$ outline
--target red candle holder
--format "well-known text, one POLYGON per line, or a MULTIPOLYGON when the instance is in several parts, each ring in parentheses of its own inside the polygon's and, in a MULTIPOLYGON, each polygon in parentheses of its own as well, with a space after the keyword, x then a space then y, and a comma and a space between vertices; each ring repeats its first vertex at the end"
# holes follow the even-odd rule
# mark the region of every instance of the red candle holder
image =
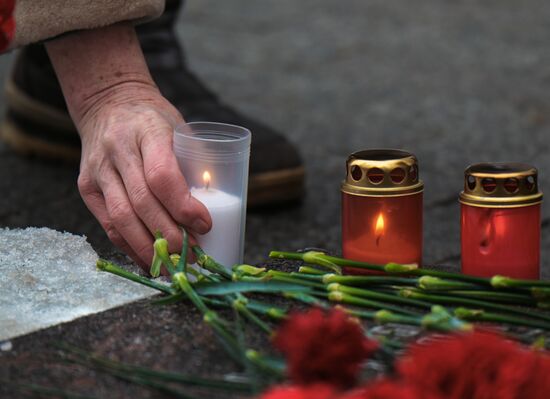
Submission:
POLYGON ((462 272, 473 276, 489 277, 496 275, 504 275, 515 278, 538 279, 540 274, 540 249, 542 193, 538 190, 537 179, 537 169, 529 165, 512 163, 507 164, 501 163, 490 164, 483 163, 469 166, 465 172, 464 191, 460 194, 461 216, 462 272))
MULTIPOLYGON (((417 158, 412 154, 403 150, 381 149, 371 149, 351 154, 348 159, 346 179, 342 184, 342 251, 345 258, 382 265, 392 262, 408 264, 413 263, 420 264, 422 259, 423 227, 423 183, 419 179, 417 158)), ((346 268, 346 273, 361 274, 366 272, 355 268, 346 268)))

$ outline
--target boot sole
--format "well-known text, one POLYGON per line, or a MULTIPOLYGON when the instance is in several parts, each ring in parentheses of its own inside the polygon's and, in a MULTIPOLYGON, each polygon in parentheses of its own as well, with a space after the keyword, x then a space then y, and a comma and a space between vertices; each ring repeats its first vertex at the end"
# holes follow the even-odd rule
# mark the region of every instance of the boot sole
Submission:
MULTIPOLYGON (((24 156, 30 156, 73 163, 80 160, 80 147, 62 142, 66 139, 78 137, 72 121, 67 114, 33 99, 17 88, 12 80, 8 80, 6 85, 5 92, 8 108, 7 115, 0 125, 0 137, 18 153, 24 156), (54 133, 57 137, 57 141, 43 140, 44 134, 48 137, 54 133), (28 126, 23 126, 17 119, 28 121, 28 126), (15 119, 14 115, 22 116, 15 119), (38 132, 36 134, 30 133, 34 131, 38 132)), ((251 175, 249 179, 248 190, 248 207, 252 208, 269 206, 298 201, 303 197, 304 191, 305 170, 303 166, 251 175)))
POLYGON ((80 150, 77 139, 78 135, 71 119, 66 113, 35 100, 19 89, 12 80, 8 79, 5 86, 5 94, 7 106, 7 112, 0 125, 0 137, 18 153, 24 156, 34 156, 41 158, 66 162, 78 162, 80 158, 80 150), (50 138, 48 141, 44 137, 50 138), (50 139, 55 136, 55 140, 50 139))
POLYGON ((253 208, 270 206, 276 204, 280 205, 286 203, 300 201, 304 195, 305 167, 295 167, 297 168, 287 169, 264 173, 250 176, 248 188, 248 206, 253 208))

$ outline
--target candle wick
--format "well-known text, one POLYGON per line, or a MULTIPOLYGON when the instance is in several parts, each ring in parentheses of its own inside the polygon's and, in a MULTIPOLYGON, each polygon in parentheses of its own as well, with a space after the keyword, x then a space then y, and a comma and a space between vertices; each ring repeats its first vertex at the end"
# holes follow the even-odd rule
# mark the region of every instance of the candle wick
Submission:
POLYGON ((377 236, 376 241, 376 246, 379 246, 382 234, 381 236, 381 234, 377 236))
POLYGON ((206 183, 206 187, 205 187, 208 192, 209 189, 209 183, 211 182, 207 181, 206 183))

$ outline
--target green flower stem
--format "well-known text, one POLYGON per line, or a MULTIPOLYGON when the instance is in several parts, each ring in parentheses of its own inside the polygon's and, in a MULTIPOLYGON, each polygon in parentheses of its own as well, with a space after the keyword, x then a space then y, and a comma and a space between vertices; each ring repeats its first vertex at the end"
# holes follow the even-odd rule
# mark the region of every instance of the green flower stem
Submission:
POLYGON ((27 383, 17 383, 6 380, 0 379, 0 384, 13 386, 15 388, 22 391, 29 391, 39 395, 42 397, 42 395, 53 396, 65 399, 96 399, 96 396, 84 395, 75 393, 56 388, 47 387, 39 385, 27 383))
POLYGON ((478 322, 490 322, 521 326, 533 328, 538 328, 548 330, 550 330, 550 323, 514 317, 513 316, 490 313, 480 309, 472 309, 461 307, 454 309, 455 316, 463 320, 478 322))
POLYGON ((247 304, 247 308, 258 313, 269 317, 275 320, 284 320, 287 316, 287 310, 283 308, 277 307, 270 304, 267 304, 259 301, 249 300, 247 304))
POLYGON ((438 305, 434 305, 431 309, 431 312, 422 317, 421 324, 425 329, 431 330, 435 329, 441 331, 470 331, 474 328, 472 325, 454 317, 442 306, 438 305))
POLYGON ((301 279, 288 277, 283 275, 279 276, 272 274, 270 275, 266 274, 260 277, 246 276, 241 276, 237 277, 234 275, 234 279, 237 278, 237 280, 232 280, 234 281, 256 283, 265 283, 269 281, 276 281, 282 283, 287 283, 294 284, 305 287, 322 288, 324 289, 324 285, 322 284, 309 281, 301 279))
MULTIPOLYGON (((170 397, 185 399, 193 399, 193 398, 180 391, 162 383, 141 376, 129 375, 128 372, 115 369, 110 369, 101 365, 96 364, 94 365, 97 370, 105 372, 112 376, 126 381, 158 390, 170 394, 170 397)), ((80 358, 74 359, 66 359, 66 361, 82 365, 90 368, 90 362, 80 358)))
POLYGON ((173 279, 174 285, 180 288, 203 314, 203 320, 213 328, 222 343, 232 358, 239 363, 246 366, 246 360, 236 339, 228 332, 216 313, 208 308, 202 299, 195 291, 188 281, 186 275, 182 272, 178 272, 174 274, 173 279))
POLYGON ((204 314, 208 313, 209 311, 208 307, 204 303, 200 297, 195 291, 189 282, 185 273, 181 272, 177 272, 172 276, 173 284, 178 288, 187 295, 187 296, 200 311, 204 314))
POLYGON ((259 327, 261 329, 269 335, 272 335, 273 331, 269 325, 255 315, 247 306, 246 301, 241 298, 237 298, 232 303, 233 308, 259 327))
POLYGON ((384 309, 388 310, 404 315, 415 316, 419 313, 404 308, 386 303, 364 298, 354 296, 342 291, 331 290, 328 295, 329 300, 333 302, 344 303, 351 305, 376 309, 384 309))
MULTIPOLYGON (((285 298, 293 299, 304 303, 313 306, 317 306, 326 309, 330 308, 330 304, 312 295, 299 292, 285 292, 284 295, 285 298)), ((326 292, 324 296, 326 298, 326 292)))
POLYGON ((159 277, 161 271, 162 261, 161 259, 155 251, 154 254, 152 262, 150 267, 149 272, 152 277, 159 277))
POLYGON ((324 289, 325 285, 320 282, 311 281, 307 281, 303 279, 292 277, 287 273, 271 270, 269 270, 266 275, 266 278, 271 278, 274 280, 278 281, 298 284, 315 288, 319 288, 324 289))
MULTIPOLYGON (((250 311, 254 312, 259 315, 265 316, 277 321, 285 319, 287 316, 287 310, 285 309, 263 303, 258 301, 248 300, 246 306, 250 311)), ((232 304, 225 300, 216 299, 211 297, 200 297, 207 305, 218 307, 227 308, 231 308, 232 304)))
POLYGON ((338 257, 330 256, 320 252, 314 252, 308 256, 309 252, 303 253, 276 251, 272 251, 268 257, 291 260, 298 260, 319 265, 323 262, 328 262, 343 267, 352 267, 394 274, 410 275, 415 276, 431 276, 463 281, 485 285, 490 285, 490 280, 485 278, 470 276, 457 273, 446 272, 437 270, 417 268, 415 265, 403 265, 392 263, 385 265, 376 265, 364 262, 349 260, 338 257))
POLYGON ((301 253, 293 252, 275 251, 271 251, 269 255, 270 258, 284 259, 289 260, 297 260, 323 267, 327 268, 333 272, 337 274, 342 274, 340 268, 334 263, 329 260, 330 257, 326 256, 323 252, 312 251, 301 253), (309 254, 309 256, 305 254, 309 254))
POLYGON ((299 267, 299 273, 305 274, 316 275, 322 275, 326 273, 326 272, 313 267, 307 266, 303 266, 299 267))
POLYGON ((179 272, 183 272, 187 275, 188 269, 187 264, 187 260, 189 244, 189 236, 187 232, 184 228, 181 228, 182 233, 183 237, 183 242, 182 249, 179 260, 176 265, 176 271, 179 272))
POLYGON ((170 274, 173 275, 176 271, 173 263, 172 263, 168 249, 168 241, 164 238, 160 232, 155 232, 155 240, 153 246, 154 250, 154 254, 153 263, 151 267, 151 273, 154 277, 158 277, 160 270, 155 270, 159 259, 160 259, 162 263, 170 274))
POLYGON ((373 320, 381 324, 394 323, 417 326, 426 330, 442 332, 461 331, 467 331, 472 329, 470 325, 459 320, 451 315, 442 307, 438 306, 432 307, 431 312, 420 317, 395 314, 388 310, 385 309, 377 311, 373 320))
POLYGON ((432 307, 432 303, 415 299, 402 297, 397 295, 359 288, 346 286, 338 283, 332 283, 327 286, 328 291, 338 291, 359 297, 372 299, 387 302, 396 303, 408 306, 418 307, 426 309, 430 309, 432 307))
MULTIPOLYGON (((316 306, 326 309, 333 307, 328 303, 308 294, 298 293, 287 293, 285 297, 299 301, 305 303, 309 305, 316 306)), ((374 320, 377 313, 376 311, 368 311, 361 309, 354 309, 339 305, 334 306, 341 309, 348 314, 352 316, 357 317, 364 319, 370 320, 374 320)), ((323 297, 327 297, 325 293, 323 297)), ((328 297, 330 297, 329 293, 328 297)))
POLYGON ((203 321, 211 327, 215 331, 221 342, 230 356, 238 363, 246 367, 246 362, 244 358, 244 355, 241 351, 240 346, 237 340, 228 332, 215 312, 209 311, 203 315, 203 321))
MULTIPOLYGON (((102 368, 106 370, 112 370, 124 373, 128 373, 145 378, 150 378, 161 381, 178 383, 184 385, 196 386, 235 391, 250 391, 250 385, 246 383, 228 381, 213 379, 207 379, 195 376, 190 376, 177 373, 156 370, 128 364, 97 356, 82 350, 66 344, 60 344, 60 348, 64 351, 79 358, 85 364, 102 368)), ((69 362, 74 359, 68 358, 69 362)))
POLYGON ((324 255, 324 253, 315 251, 308 251, 303 254, 303 258, 304 262, 317 265, 325 268, 337 274, 341 275, 342 271, 341 267, 336 264, 325 257, 318 255, 324 255))
POLYGON ((435 291, 462 290, 478 290, 483 289, 487 285, 482 285, 459 281, 450 280, 432 276, 422 276, 416 280, 417 287, 424 290, 435 291))
POLYGON ((536 298, 538 300, 549 300, 550 298, 550 288, 540 287, 533 287, 529 289, 529 291, 532 297, 536 298))
POLYGON ((367 320, 375 320, 376 315, 379 311, 369 311, 362 309, 350 308, 345 306, 339 305, 335 305, 335 308, 338 308, 342 310, 351 316, 367 320))
POLYGON ((421 316, 410 316, 391 312, 390 310, 383 309, 375 312, 374 311, 371 319, 380 324, 387 324, 394 323, 398 324, 411 325, 421 327, 421 316))
POLYGON ((322 280, 325 284, 336 283, 340 283, 349 286, 361 286, 384 285, 415 285, 418 279, 414 279, 403 277, 379 276, 355 276, 349 275, 343 276, 332 274, 326 274, 322 276, 322 280))
POLYGON ((265 275, 266 268, 260 268, 249 265, 244 264, 240 265, 235 265, 232 270, 232 281, 238 281, 241 277, 246 276, 261 276, 265 275))
POLYGON ((268 375, 272 376, 278 379, 281 379, 285 377, 285 363, 282 361, 276 361, 272 359, 267 358, 254 350, 250 349, 245 352, 246 358, 259 369, 263 371, 268 375))
POLYGON ((307 274, 296 272, 289 272, 291 273, 287 273, 289 277, 302 279, 302 280, 318 282, 322 283, 323 281, 323 277, 325 274, 321 275, 317 274, 307 274))
POLYGON ((174 398, 183 399, 195 399, 194 397, 190 396, 183 392, 168 385, 141 377, 128 376, 127 374, 115 371, 110 372, 111 375, 123 380, 140 385, 155 389, 170 395, 170 397, 174 398))
MULTIPOLYGON (((196 269, 187 267, 187 263, 185 263, 185 264, 182 271, 187 275, 191 275, 195 277, 198 281, 203 280, 208 278, 208 276, 204 275, 198 271, 196 269)), ((172 262, 176 267, 177 268, 181 260, 182 259, 180 254, 172 254, 171 253, 170 258, 172 262)))
POLYGON ((162 306, 174 304, 184 300, 186 298, 187 298, 186 294, 182 292, 178 292, 178 293, 172 295, 164 296, 157 300, 153 301, 152 300, 152 305, 157 306, 162 306))
POLYGON ((504 276, 497 275, 490 278, 490 284, 495 288, 516 288, 525 287, 529 288, 536 287, 550 288, 550 281, 540 280, 532 280, 516 279, 504 276))
POLYGON ((230 272, 222 265, 215 261, 212 257, 208 255, 196 244, 192 249, 197 259, 197 264, 210 272, 218 274, 231 281, 232 276, 230 272))
POLYGON ((165 293, 170 295, 176 292, 170 287, 161 283, 159 283, 145 277, 129 272, 125 270, 119 266, 111 262, 102 259, 98 259, 96 263, 97 268, 102 271, 108 272, 149 287, 165 293))
MULTIPOLYGON (((313 306, 318 306, 325 309, 331 308, 330 304, 308 294, 300 293, 288 293, 285 297, 300 301, 313 306)), ((382 323, 385 321, 381 319, 379 320, 376 319, 378 312, 374 311, 368 311, 361 309, 354 309, 339 305, 334 306, 343 310, 343 311, 352 316, 367 320, 373 320, 382 323)), ((399 314, 394 314, 388 311, 393 317, 391 322, 421 326, 421 318, 417 316, 407 316, 399 314)), ((386 337, 375 337, 371 334, 367 334, 369 338, 377 340, 387 350, 391 351, 392 348, 402 349, 403 345, 386 337)), ((323 294, 326 298, 326 293, 323 294)))
POLYGON ((455 291, 449 291, 441 292, 440 295, 448 295, 471 298, 475 299, 488 300, 499 302, 508 303, 514 305, 536 306, 537 302, 535 298, 519 294, 506 292, 482 290, 483 291, 465 290, 457 290, 455 291))
POLYGON ((475 299, 466 298, 441 295, 436 295, 425 293, 417 290, 405 289, 399 290, 399 295, 405 298, 411 298, 438 304, 444 304, 464 306, 468 306, 474 308, 478 308, 519 315, 525 317, 535 318, 547 321, 550 321, 550 316, 524 309, 519 309, 501 304, 497 304, 475 299))

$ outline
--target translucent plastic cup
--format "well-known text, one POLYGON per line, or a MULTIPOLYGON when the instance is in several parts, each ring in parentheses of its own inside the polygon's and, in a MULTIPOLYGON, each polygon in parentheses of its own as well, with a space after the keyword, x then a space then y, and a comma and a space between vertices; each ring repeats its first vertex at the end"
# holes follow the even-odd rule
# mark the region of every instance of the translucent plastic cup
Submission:
POLYGON ((209 122, 193 122, 176 126, 174 133, 174 151, 181 170, 194 197, 205 205, 209 211, 212 219, 212 228, 210 232, 196 237, 203 250, 220 263, 229 268, 243 262, 249 160, 251 135, 249 130, 240 126, 209 122))

